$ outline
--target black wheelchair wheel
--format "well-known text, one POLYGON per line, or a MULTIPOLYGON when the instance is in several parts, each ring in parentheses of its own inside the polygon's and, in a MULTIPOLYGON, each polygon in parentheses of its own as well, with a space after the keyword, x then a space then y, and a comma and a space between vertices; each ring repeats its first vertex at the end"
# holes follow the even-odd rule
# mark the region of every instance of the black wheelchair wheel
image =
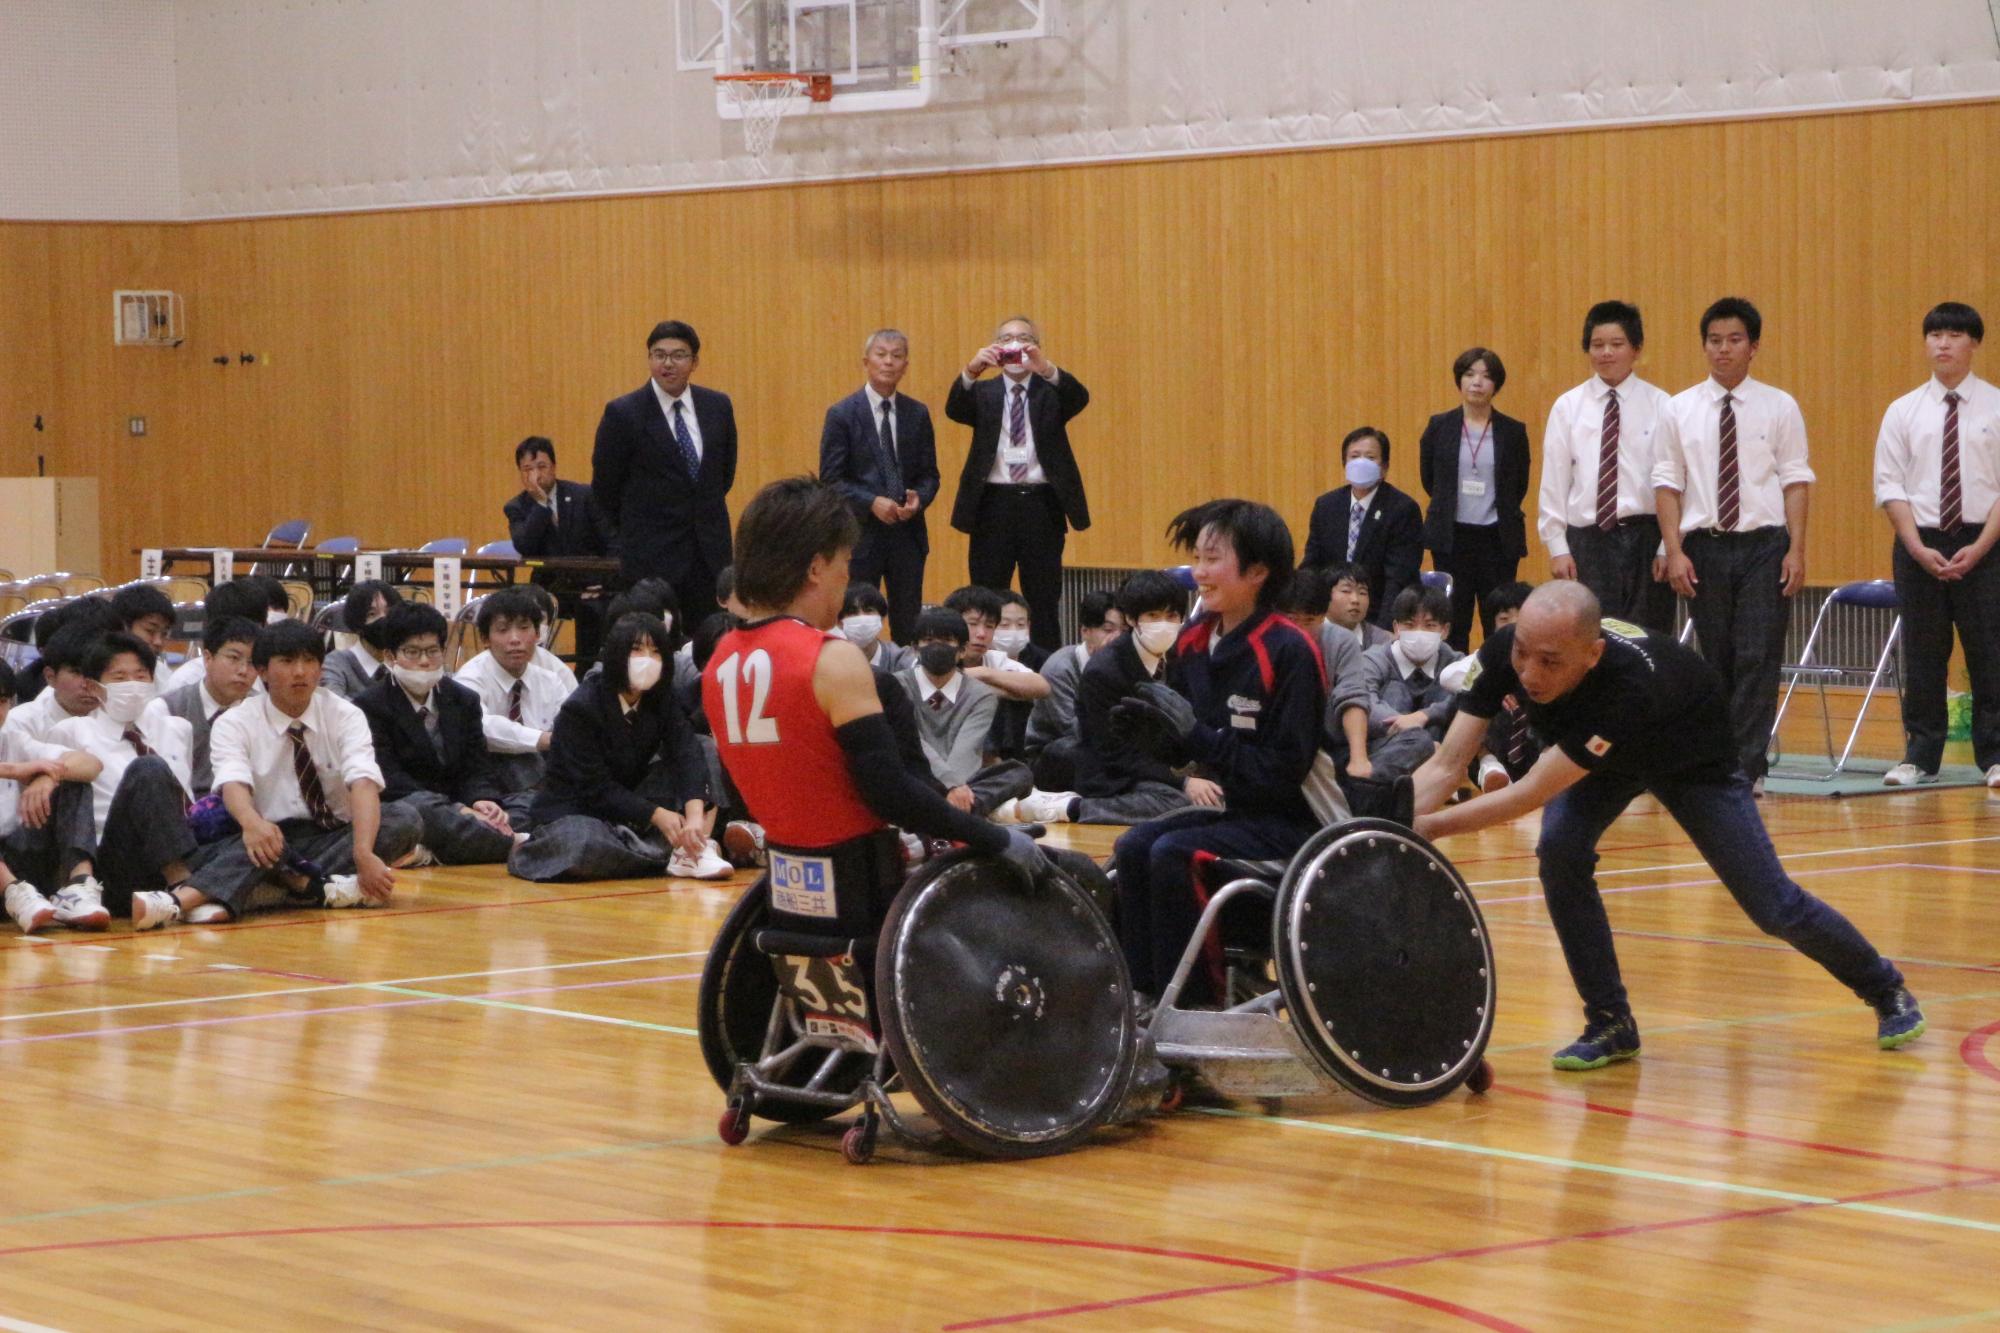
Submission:
MULTIPOLYGON (((780 992, 771 960, 754 947, 755 932, 769 924, 768 882, 762 876, 747 889, 725 919, 711 947, 699 986, 697 1025, 702 1056, 714 1081, 725 1091, 731 1090, 738 1065, 760 1060, 767 1029, 780 992)), ((833 1108, 761 1097, 750 1107, 753 1114, 766 1120, 797 1124, 819 1122, 841 1112, 833 1108)), ((862 1053, 844 1054, 825 1088, 830 1092, 853 1093, 871 1071, 871 1059, 862 1053)), ((822 1064, 825 1053, 809 1050, 792 1062, 779 1081, 792 1085, 803 1085, 822 1064)))
POLYGON ((1139 1043, 1127 969, 1116 936, 1088 893, 1059 868, 1031 887, 995 861, 958 852, 924 869, 900 893, 884 925, 877 951, 876 987, 883 1039, 906 1085, 941 1129, 966 1150, 984 1157, 1025 1158, 1066 1151, 1106 1121, 1124 1101, 1135 1067, 1139 1043))
POLYGON ((1386 820, 1361 819, 1323 829, 1299 851, 1280 884, 1271 928, 1278 984, 1295 1030, 1321 1067, 1345 1088, 1370 1101, 1396 1108, 1428 1104, 1448 1094, 1480 1069, 1492 1028, 1496 993, 1491 943, 1473 894, 1448 859, 1410 829, 1386 820))

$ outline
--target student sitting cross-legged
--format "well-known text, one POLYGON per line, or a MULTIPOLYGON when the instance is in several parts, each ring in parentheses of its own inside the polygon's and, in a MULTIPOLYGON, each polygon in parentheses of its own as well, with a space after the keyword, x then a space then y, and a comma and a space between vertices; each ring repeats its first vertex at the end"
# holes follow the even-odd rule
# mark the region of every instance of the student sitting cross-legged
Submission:
POLYGON ((587 677, 558 713, 543 780, 531 812, 536 825, 528 841, 515 846, 507 864, 512 875, 540 882, 658 876, 723 877, 732 870, 705 832, 710 819, 707 770, 692 727, 662 676, 672 641, 665 625, 655 617, 628 613, 614 622, 603 644, 601 670, 587 677))
POLYGON ((1455 693, 1440 679, 1440 673, 1461 656, 1442 641, 1450 622, 1450 602, 1441 589, 1417 586, 1399 592, 1390 614, 1396 637, 1392 644, 1368 650, 1363 656, 1364 677, 1369 696, 1368 751, 1364 766, 1350 757, 1347 773, 1384 781, 1413 773, 1431 756, 1450 721, 1455 703, 1455 693))
MULTIPOLYGON (((172 601, 160 587, 146 582, 118 588, 110 600, 121 621, 124 631, 145 643, 158 659, 165 651, 167 642, 176 622, 176 614, 172 601)), ((155 674, 156 693, 165 694, 167 673, 159 669, 155 674)))
POLYGON ((354 701, 367 718, 383 783, 383 799, 416 809, 423 823, 422 850, 412 864, 490 864, 504 861, 516 840, 507 814, 498 802, 502 794, 482 728, 483 711, 477 694, 443 675, 444 641, 449 626, 441 613, 426 604, 408 603, 393 608, 382 622, 380 636, 390 677, 369 687, 354 701))
POLYGON ((1075 784, 1073 754, 1077 741, 1077 692, 1084 665, 1100 650, 1128 628, 1113 590, 1092 590, 1077 598, 1079 641, 1054 650, 1038 668, 1050 687, 1050 694, 1034 703, 1025 726, 1026 754, 1035 771, 1038 786, 1050 790, 1066 790, 1075 784))
POLYGON ((224 712, 249 698, 258 679, 251 657, 261 626, 238 616, 209 622, 203 636, 202 676, 168 691, 161 699, 169 712, 189 722, 192 738, 190 789, 198 799, 212 790, 211 736, 214 724, 224 712))
POLYGON ((947 799, 959 810, 985 816, 1008 801, 1029 793, 1033 784, 1029 769, 1018 761, 986 765, 987 741, 999 699, 997 691, 973 677, 960 664, 970 638, 965 619, 955 610, 933 607, 919 613, 915 630, 917 663, 896 677, 914 704, 920 738, 934 777, 945 789, 947 799))
POLYGON ((476 625, 487 648, 461 666, 452 678, 475 693, 484 709, 483 732, 501 794, 499 802, 516 831, 526 831, 534 793, 541 781, 558 711, 576 687, 574 675, 543 662, 539 643, 545 615, 540 603, 526 589, 506 588, 486 596, 479 608, 476 625))
MULTIPOLYGON (((51 831, 46 829, 47 794, 67 783, 89 783, 96 774, 99 761, 82 752, 65 752, 28 738, 25 732, 0 726, 0 891, 4 891, 5 910, 25 935, 56 922, 58 907, 31 882, 38 875, 46 885, 60 883, 51 831), (34 786, 40 796, 45 828, 23 831, 23 789, 34 786)), ((0 662, 0 722, 4 722, 14 699, 15 673, 0 662)))
MULTIPOLYGON (((18 797, 12 800, 3 852, 15 875, 36 883, 53 887, 54 923, 79 929, 102 929, 109 921, 97 883, 87 870, 95 838, 89 782, 97 775, 96 759, 82 765, 64 761, 61 772, 46 766, 20 775, 18 797)), ((97 686, 87 671, 91 655, 109 629, 96 612, 75 614, 75 608, 95 605, 116 624, 106 601, 87 597, 58 610, 71 613, 43 646, 38 672, 47 687, 31 701, 12 708, 0 728, 6 761, 33 767, 40 761, 62 760, 66 753, 53 734, 64 721, 91 716, 98 704, 97 686)))
POLYGON ((325 648, 320 633, 290 619, 263 628, 252 656, 267 692, 223 713, 210 735, 214 783, 239 831, 198 849, 190 859, 190 881, 170 891, 138 892, 131 905, 135 929, 148 930, 184 920, 194 924, 228 921, 264 903, 336 908, 386 903, 396 885, 391 865, 412 854, 423 831, 421 817, 406 805, 381 803, 382 780, 366 718, 352 703, 320 687, 325 648))
POLYGON ((381 581, 362 581, 353 585, 346 598, 342 613, 342 627, 357 638, 353 644, 328 654, 324 663, 322 688, 349 700, 355 699, 372 684, 385 679, 388 673, 385 655, 380 640, 380 623, 394 607, 404 604, 404 598, 394 586, 381 581))

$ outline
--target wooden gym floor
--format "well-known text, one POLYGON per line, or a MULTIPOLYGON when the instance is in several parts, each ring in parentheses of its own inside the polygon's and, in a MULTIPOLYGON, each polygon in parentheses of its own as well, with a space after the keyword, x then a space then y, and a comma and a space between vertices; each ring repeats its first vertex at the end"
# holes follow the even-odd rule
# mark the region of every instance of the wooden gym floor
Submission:
MULTIPOLYGON (((1930 1033, 1901 1053, 1875 1050, 1871 1014, 1813 966, 1751 928, 1664 815, 1637 808, 1607 836, 1603 878, 1646 1045, 1638 1062, 1583 1076, 1552 1072, 1546 1054, 1578 1030, 1578 1010, 1535 887, 1531 823, 1447 847, 1486 905, 1501 968, 1493 1092, 1399 1113, 1341 1098, 1183 1113, 1103 1135, 1083 1152, 1019 1165, 926 1159, 889 1147, 866 1169, 843 1164, 834 1132, 759 1127, 745 1147, 726 1149, 713 1133, 720 1102, 691 1036, 703 949, 740 888, 657 882, 538 888, 492 870, 412 872, 389 910, 264 917, 226 928, 4 940, 0 952, 0 1329, 1196 1328, 1589 1328, 1707 1324, 1915 1330, 2000 1322, 2000 801, 1965 789, 1846 801, 1772 800, 1765 809, 1786 864, 1900 960, 1929 1015, 1930 1033)), ((1108 830, 1067 830, 1076 846, 1109 848, 1108 830)))

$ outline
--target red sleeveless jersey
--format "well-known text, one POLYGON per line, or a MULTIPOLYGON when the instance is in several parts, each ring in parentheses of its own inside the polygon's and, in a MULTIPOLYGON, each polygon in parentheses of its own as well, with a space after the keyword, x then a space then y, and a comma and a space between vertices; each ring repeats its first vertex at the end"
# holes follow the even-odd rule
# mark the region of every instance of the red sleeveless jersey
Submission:
POLYGON ((770 842, 806 850, 829 847, 884 828, 886 824, 868 808, 853 785, 832 724, 814 694, 812 682, 818 656, 830 636, 793 617, 778 617, 733 630, 718 643, 702 677, 703 708, 725 769, 770 842))

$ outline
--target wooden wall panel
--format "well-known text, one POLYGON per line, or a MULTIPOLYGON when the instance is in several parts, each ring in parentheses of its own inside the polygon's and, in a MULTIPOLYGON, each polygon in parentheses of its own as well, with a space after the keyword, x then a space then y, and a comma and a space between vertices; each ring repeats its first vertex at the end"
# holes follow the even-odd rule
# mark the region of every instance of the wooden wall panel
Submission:
MULTIPOLYGON (((745 448, 736 501, 766 480, 812 467, 823 408, 859 382, 857 343, 870 327, 894 323, 914 337, 911 389, 937 410, 948 505, 967 439, 941 415, 947 382, 999 318, 1022 309, 1041 319, 1050 353, 1091 385, 1094 404, 1075 427, 1097 524, 1070 540, 1073 562, 1136 563, 1165 559, 1161 528, 1176 508, 1222 492, 1258 496, 1302 524, 1314 494, 1339 481, 1333 446, 1350 426, 1372 422, 1394 438, 1393 481, 1417 492, 1414 440, 1428 414, 1451 404, 1450 359, 1474 341, 1498 348, 1511 371, 1500 405, 1540 432, 1550 401, 1588 372, 1576 340, 1589 302, 1618 295, 1643 306, 1651 339, 1641 373, 1674 390, 1704 373, 1694 323, 1708 300, 1731 291, 1757 300, 1768 320, 1758 372, 1803 402, 1820 476, 1808 571, 1816 583, 1877 574, 1886 566, 1887 529, 1869 503, 1869 454, 1882 407, 1927 374, 1916 325, 1935 300, 1966 299, 2000 319, 2000 187, 1989 146, 2000 141, 2000 104, 694 194, 186 225, 0 225, 0 467, 32 470, 18 418, 51 402, 50 470, 104 478, 106 567, 124 573, 133 545, 253 540, 275 519, 301 515, 374 544, 504 535, 498 507, 513 490, 510 446, 529 432, 554 437, 566 475, 583 476, 601 403, 643 380, 643 333, 666 314, 693 321, 706 343, 699 380, 734 394, 745 448), (171 286, 186 294, 193 338, 176 352, 110 348, 106 294, 117 285, 171 286), (135 412, 153 423, 144 442, 123 434, 135 412)), ((959 581, 965 546, 934 517, 933 592, 959 581)))

